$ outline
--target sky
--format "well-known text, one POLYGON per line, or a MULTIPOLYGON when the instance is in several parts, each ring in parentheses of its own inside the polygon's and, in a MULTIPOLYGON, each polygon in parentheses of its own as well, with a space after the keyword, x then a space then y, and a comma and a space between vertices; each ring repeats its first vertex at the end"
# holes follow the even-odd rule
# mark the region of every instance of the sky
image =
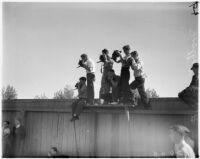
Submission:
MULTIPOLYGON (((179 92, 189 85, 193 74, 190 69, 192 64, 198 60, 198 48, 197 44, 198 30, 198 18, 192 14, 191 2, 145 3, 137 3, 135 2, 123 3, 60 3, 34 2, 30 3, 24 2, 3 2, 3 51, 2 82, 3 86, 10 84, 17 90, 18 98, 23 99, 31 99, 38 95, 44 94, 49 98, 53 98, 54 93, 59 90, 64 88, 66 84, 70 85, 73 89, 75 84, 81 76, 85 76, 87 72, 82 68, 77 68, 81 53, 85 53, 96 62, 96 66, 95 97, 98 98, 102 73, 100 73, 101 64, 97 64, 99 56, 104 48, 108 48, 110 56, 115 49, 121 50, 124 45, 129 44, 132 51, 137 50, 141 59, 144 63, 144 70, 147 76, 145 84, 145 88, 155 89, 160 97, 176 97, 179 92)), ((117 74, 120 74, 121 64, 114 63, 114 68, 117 74)), ((130 83, 134 80, 132 69, 130 83)))

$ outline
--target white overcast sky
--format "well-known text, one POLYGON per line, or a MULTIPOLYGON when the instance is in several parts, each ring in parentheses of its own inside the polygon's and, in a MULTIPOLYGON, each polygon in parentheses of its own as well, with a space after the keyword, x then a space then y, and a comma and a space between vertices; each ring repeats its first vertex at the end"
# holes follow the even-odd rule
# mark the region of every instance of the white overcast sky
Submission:
MULTIPOLYGON (((190 6, 192 2, 174 3, 138 3, 134 2, 130 3, 49 3, 3 2, 3 75, 2 82, 4 87, 9 84, 15 87, 18 93, 18 98, 33 98, 37 95, 45 93, 47 97, 52 98, 54 93, 63 88, 67 84, 73 87, 80 77, 85 75, 85 71, 81 68, 77 69, 77 63, 81 53, 87 53, 96 63, 102 49, 107 48, 112 53, 114 49, 121 49, 123 45, 130 44, 132 50, 137 50, 144 63, 144 69, 147 76, 145 86, 156 90, 160 97, 176 97, 179 91, 189 85, 193 74, 190 70, 192 63, 197 61, 197 41, 198 21, 197 16, 191 15, 192 9, 190 6)), ((96 64, 95 96, 98 97, 100 86, 101 77, 100 70, 100 64, 96 64)), ((115 71, 119 74, 121 65, 119 64, 114 64, 115 71)), ((130 83, 133 79, 133 73, 131 70, 131 78, 130 83)))

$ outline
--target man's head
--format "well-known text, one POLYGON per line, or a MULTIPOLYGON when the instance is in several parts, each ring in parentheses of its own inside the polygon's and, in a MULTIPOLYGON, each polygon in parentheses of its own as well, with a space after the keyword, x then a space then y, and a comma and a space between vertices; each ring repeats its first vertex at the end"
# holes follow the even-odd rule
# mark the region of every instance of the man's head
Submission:
POLYGON ((17 118, 14 120, 15 126, 20 125, 21 125, 21 120, 18 118, 17 118))
POLYGON ((88 58, 87 54, 83 54, 82 53, 81 58, 84 62, 88 60, 88 58))
POLYGON ((4 121, 3 124, 4 129, 5 128, 9 126, 10 122, 8 121, 4 121))
POLYGON ((130 46, 129 45, 125 45, 123 48, 124 53, 127 55, 130 53, 130 46))
POLYGON ((131 51, 131 55, 135 60, 139 58, 138 53, 137 51, 133 51, 132 53, 131 51))
POLYGON ((49 154, 50 152, 50 156, 56 156, 58 152, 58 151, 56 147, 51 147, 49 154))
POLYGON ((103 49, 102 51, 102 55, 103 54, 109 55, 107 54, 109 53, 107 49, 103 49))
POLYGON ((86 77, 80 77, 79 80, 81 84, 85 84, 86 80, 86 77))
POLYGON ((172 142, 174 143, 178 143, 183 140, 186 135, 187 137, 187 135, 190 131, 187 127, 180 125, 175 125, 174 127, 173 125, 170 129, 170 137, 172 142))
POLYGON ((194 74, 197 75, 198 73, 198 63, 194 63, 191 69, 192 71, 193 69, 194 74))

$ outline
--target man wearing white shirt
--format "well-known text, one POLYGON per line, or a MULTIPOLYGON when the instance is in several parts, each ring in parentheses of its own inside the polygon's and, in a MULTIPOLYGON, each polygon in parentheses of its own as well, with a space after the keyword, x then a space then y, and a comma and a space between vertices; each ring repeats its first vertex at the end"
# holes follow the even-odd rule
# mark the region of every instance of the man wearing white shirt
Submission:
POLYGON ((86 72, 87 82, 87 91, 88 103, 90 104, 94 104, 94 89, 95 73, 95 64, 93 60, 89 58, 86 54, 83 54, 81 55, 82 63, 81 67, 85 68, 86 72))
POLYGON ((144 83, 145 81, 143 69, 143 63, 139 58, 137 51, 133 51, 132 53, 131 51, 131 55, 133 59, 132 62, 131 68, 133 69, 134 73, 135 80, 130 84, 130 88, 134 90, 135 89, 137 88, 141 98, 143 105, 144 103, 145 108, 149 108, 150 107, 149 100, 145 91, 144 83))

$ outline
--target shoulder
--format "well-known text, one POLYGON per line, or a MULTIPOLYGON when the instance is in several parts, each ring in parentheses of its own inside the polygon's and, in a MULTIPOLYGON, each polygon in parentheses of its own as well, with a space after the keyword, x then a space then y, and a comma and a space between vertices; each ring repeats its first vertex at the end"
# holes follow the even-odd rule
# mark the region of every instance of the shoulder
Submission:
POLYGON ((138 63, 143 64, 143 61, 139 58, 137 62, 138 63))

